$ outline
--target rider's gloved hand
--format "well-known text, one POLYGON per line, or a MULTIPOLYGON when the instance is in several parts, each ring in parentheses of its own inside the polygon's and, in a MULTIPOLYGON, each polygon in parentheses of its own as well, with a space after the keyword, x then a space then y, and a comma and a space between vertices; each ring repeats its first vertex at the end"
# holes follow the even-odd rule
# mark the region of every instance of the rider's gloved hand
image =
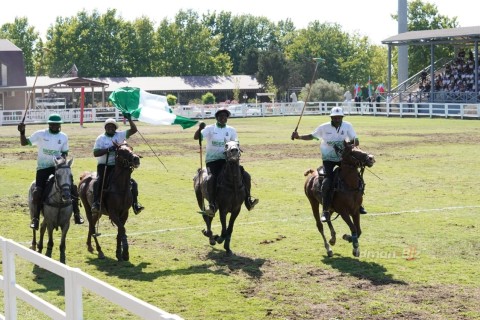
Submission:
POLYGON ((25 127, 26 127, 24 123, 19 123, 21 124, 18 124, 17 128, 18 130, 21 134, 25 134, 25 127))

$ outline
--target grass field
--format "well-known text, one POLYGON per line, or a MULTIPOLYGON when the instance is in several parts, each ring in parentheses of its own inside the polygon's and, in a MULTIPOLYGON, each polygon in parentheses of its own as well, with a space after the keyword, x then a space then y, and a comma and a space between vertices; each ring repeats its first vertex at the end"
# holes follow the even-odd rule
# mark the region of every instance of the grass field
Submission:
MULTIPOLYGON (((375 155, 377 163, 365 173, 366 189, 364 204, 369 213, 362 217, 361 253, 359 258, 352 257, 351 246, 340 238, 348 229, 340 219, 334 222, 338 238, 333 257, 328 258, 303 191, 304 170, 320 165, 319 144, 313 141, 290 141, 290 135, 299 117, 232 119, 228 123, 237 129, 243 151, 242 163, 253 179, 252 195, 261 199, 259 205, 251 213, 243 208, 236 223, 231 244, 235 256, 227 258, 221 245, 211 246, 201 232, 204 226, 195 201, 192 178, 200 163, 198 142, 193 140, 194 127, 183 131, 180 127, 149 126, 138 122, 139 132, 128 141, 142 157, 141 167, 132 173, 140 187, 140 201, 147 209, 139 215, 131 215, 127 223, 130 248, 130 262, 115 261, 115 228, 103 217, 100 226, 100 240, 107 259, 101 260, 86 251, 87 225, 71 225, 67 238, 67 263, 160 308, 189 319, 480 319, 480 249, 478 217, 480 213, 479 183, 480 179, 480 128, 478 120, 430 119, 408 119, 352 116, 344 118, 353 124, 359 136, 362 149, 375 155)), ((36 152, 34 147, 21 147, 16 127, 0 127, 0 235, 29 247, 31 238, 26 200, 29 184, 34 179, 36 152)), ((87 124, 83 129, 77 124, 64 124, 61 129, 69 135, 74 176, 78 179, 81 172, 95 170, 92 148, 96 136, 102 132, 102 124, 87 124)), ((63 309, 63 286, 57 277, 22 260, 17 261, 17 282, 63 309)), ((85 319, 136 319, 121 308, 87 291, 84 295, 85 319)), ((319 124, 329 120, 324 116, 304 116, 300 124, 299 134, 310 133, 319 124)), ((19 319, 47 319, 32 308, 19 302, 19 319)), ((56 235, 53 257, 58 260, 59 231, 56 235)), ((27 135, 46 125, 27 125, 27 135)), ((220 232, 217 219, 213 231, 220 232)))

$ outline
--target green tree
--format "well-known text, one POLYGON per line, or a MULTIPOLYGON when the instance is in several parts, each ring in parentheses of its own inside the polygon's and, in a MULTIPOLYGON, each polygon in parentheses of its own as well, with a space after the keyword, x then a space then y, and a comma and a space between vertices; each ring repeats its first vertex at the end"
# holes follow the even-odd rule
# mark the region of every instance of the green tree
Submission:
POLYGON ((176 105, 177 101, 177 97, 175 95, 169 94, 166 96, 167 100, 169 106, 173 106, 176 105))
POLYGON ((317 79, 312 85, 311 91, 310 84, 303 88, 299 96, 300 99, 306 101, 308 94, 309 90, 310 90, 310 94, 308 102, 315 101, 343 101, 343 97, 344 89, 342 85, 338 83, 332 82, 327 81, 323 79, 317 79))
POLYGON ((266 86, 269 80, 271 79, 277 91, 282 92, 286 91, 288 82, 289 72, 286 60, 283 53, 277 50, 271 50, 261 53, 259 57, 258 66, 257 79, 260 84, 266 86))
POLYGON ((205 104, 214 104, 216 100, 216 99, 213 93, 209 92, 208 92, 203 95, 202 96, 202 103, 205 104))
MULTIPOLYGON (((34 60, 36 53, 40 54, 42 49, 36 47, 36 44, 39 40, 39 34, 35 31, 34 27, 30 26, 26 17, 16 17, 13 23, 6 23, 1 26, 0 31, 0 38, 7 39, 10 41, 22 50, 24 58, 25 72, 27 76, 31 76, 36 75, 36 69, 34 66, 34 60)), ((40 62, 38 59, 37 67, 41 67, 40 62)))
MULTIPOLYGON (((457 17, 450 18, 446 16, 439 14, 436 4, 425 3, 421 0, 413 0, 408 3, 407 23, 408 31, 429 30, 433 30, 458 27, 457 17)), ((430 46, 409 46, 408 52, 409 66, 409 76, 416 74, 430 64, 430 46)), ((442 58, 449 58, 453 57, 454 49, 451 45, 439 45, 435 47, 435 60, 442 58)), ((398 15, 395 14, 391 16, 398 21, 398 15)))
POLYGON ((276 87, 272 76, 268 76, 267 78, 264 86, 267 93, 272 93, 275 95, 273 96, 268 96, 272 103, 273 102, 277 95, 278 91, 277 87, 276 87))

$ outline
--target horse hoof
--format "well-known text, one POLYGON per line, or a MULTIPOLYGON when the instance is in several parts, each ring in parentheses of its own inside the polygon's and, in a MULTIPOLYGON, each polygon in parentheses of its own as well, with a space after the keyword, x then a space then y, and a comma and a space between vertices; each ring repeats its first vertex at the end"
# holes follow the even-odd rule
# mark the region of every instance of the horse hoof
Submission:
POLYGON ((104 256, 103 252, 102 252, 98 254, 98 258, 103 260, 104 258, 105 260, 105 254, 104 256))
POLYGON ((353 254, 353 256, 358 257, 360 256, 360 249, 358 248, 354 248, 352 252, 353 254))
POLYGON ((352 237, 350 235, 346 234, 344 234, 342 238, 347 241, 350 242, 352 242, 352 237))
POLYGON ((215 241, 219 244, 223 243, 224 240, 226 240, 222 237, 217 235, 215 236, 214 237, 215 241))
POLYGON ((329 256, 330 258, 333 257, 333 252, 334 251, 331 250, 327 251, 328 258, 329 256))
POLYGON ((122 257, 123 261, 129 261, 129 253, 124 253, 126 252, 122 253, 122 257))
POLYGON ((336 244, 336 240, 334 239, 330 239, 329 242, 330 245, 334 246, 336 244))
POLYGON ((214 238, 210 237, 209 242, 210 245, 213 246, 216 244, 216 240, 214 238))
POLYGON ((227 250, 226 252, 226 256, 229 257, 233 256, 233 252, 231 250, 227 250))

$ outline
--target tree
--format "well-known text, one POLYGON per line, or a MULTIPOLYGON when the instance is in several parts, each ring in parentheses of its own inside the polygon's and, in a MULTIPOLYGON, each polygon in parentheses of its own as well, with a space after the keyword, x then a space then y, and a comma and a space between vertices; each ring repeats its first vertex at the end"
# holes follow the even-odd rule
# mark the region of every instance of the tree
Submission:
POLYGON ((282 92, 286 91, 288 82, 289 72, 287 65, 287 62, 282 52, 275 50, 270 50, 259 55, 257 79, 259 83, 265 86, 270 78, 271 78, 275 87, 278 91, 282 92))
MULTIPOLYGON (((439 14, 436 4, 425 3, 421 0, 414 0, 408 3, 408 24, 407 22, 408 31, 429 30, 433 30, 458 27, 457 17, 451 18, 439 14)), ((409 75, 414 75, 430 64, 430 46, 409 46, 408 52, 409 64, 409 75)), ((454 50, 452 46, 446 45, 440 45, 435 47, 435 59, 437 60, 441 58, 449 58, 453 57, 454 50)), ((398 15, 392 15, 392 18, 398 21, 398 15)))
POLYGON ((278 91, 277 87, 275 86, 274 81, 272 76, 268 76, 266 80, 265 87, 265 91, 268 93, 272 93, 275 95, 273 96, 269 96, 269 99, 273 102, 277 95, 278 91))
POLYGON ((343 97, 344 89, 340 84, 333 82, 329 82, 323 79, 317 79, 312 85, 311 91, 309 83, 306 87, 305 86, 302 90, 299 98, 307 102, 306 99, 310 89, 310 95, 308 101, 343 101, 343 97))
MULTIPOLYGON (((32 26, 29 26, 27 17, 20 18, 16 17, 13 23, 7 23, 2 25, 0 29, 0 38, 7 39, 10 41, 22 50, 24 58, 25 72, 27 76, 32 76, 36 74, 36 69, 34 66, 34 58, 36 53, 42 50, 42 48, 38 49, 35 45, 39 40, 39 35, 32 26)), ((36 67, 41 67, 39 59, 36 67)))

